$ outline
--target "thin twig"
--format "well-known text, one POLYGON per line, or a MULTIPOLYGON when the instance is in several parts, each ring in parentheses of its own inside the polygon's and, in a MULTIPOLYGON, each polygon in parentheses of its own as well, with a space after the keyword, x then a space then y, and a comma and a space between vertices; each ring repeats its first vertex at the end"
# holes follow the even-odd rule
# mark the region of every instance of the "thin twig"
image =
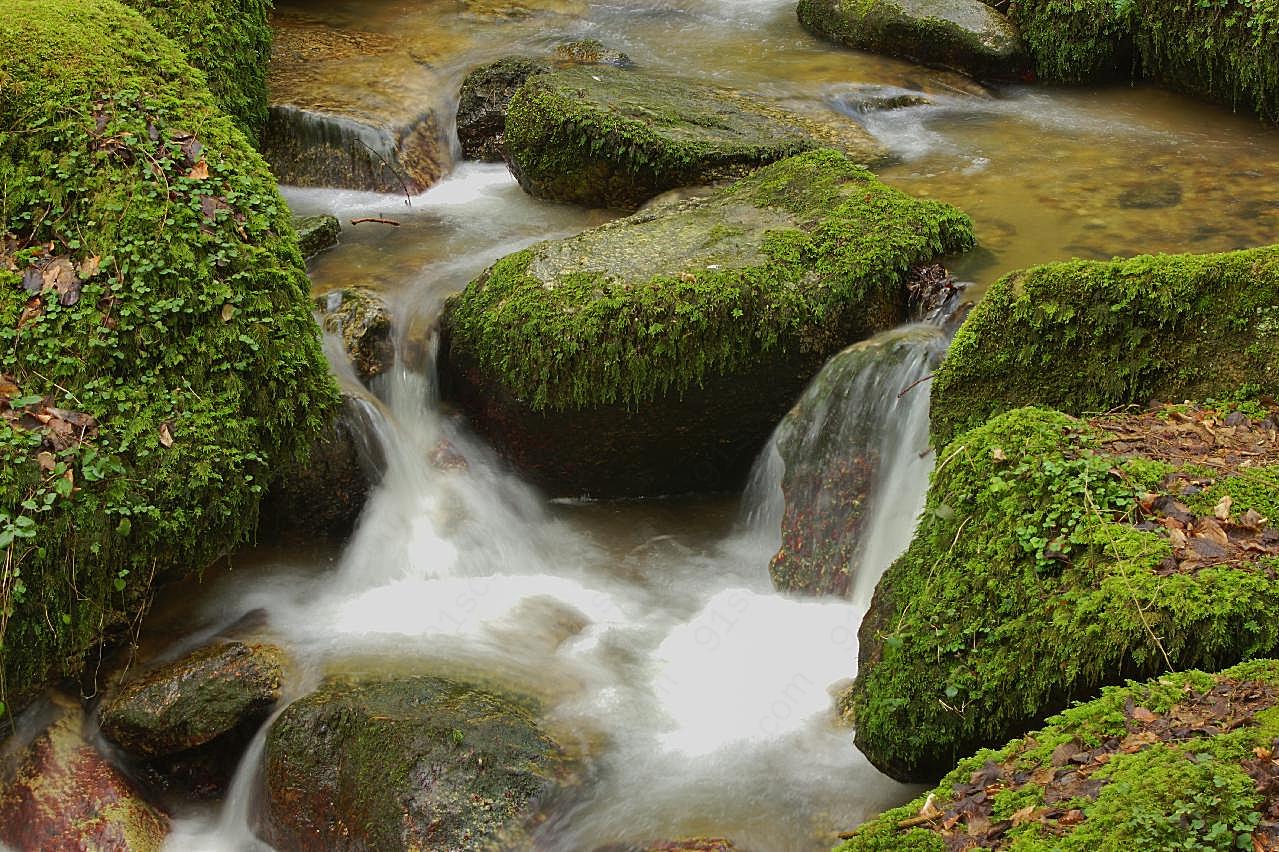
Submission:
POLYGON ((350 220, 352 225, 356 225, 364 223, 375 223, 399 227, 401 223, 397 221, 381 217, 359 217, 350 220))
POLYGON ((900 391, 897 396, 897 399, 901 399, 905 394, 917 386, 934 378, 938 374, 934 373, 931 373, 918 379, 907 386, 900 391))

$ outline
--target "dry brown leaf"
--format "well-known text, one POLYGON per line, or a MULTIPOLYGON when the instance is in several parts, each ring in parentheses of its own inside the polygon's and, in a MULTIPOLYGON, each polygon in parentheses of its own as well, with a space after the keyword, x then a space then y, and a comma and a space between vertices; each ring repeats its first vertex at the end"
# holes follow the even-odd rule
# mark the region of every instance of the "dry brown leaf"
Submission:
POLYGON ((100 269, 100 256, 93 255, 82 260, 77 271, 79 278, 83 280, 87 280, 92 278, 97 275, 100 269))
POLYGON ((1002 462, 1007 460, 1007 457, 1004 451, 999 447, 993 447, 991 450, 991 454, 993 461, 1002 462))
POLYGON ((1214 516, 1217 520, 1224 521, 1229 520, 1232 503, 1232 498, 1227 494, 1220 499, 1214 508, 1214 516))
POLYGON ((46 451, 42 451, 37 455, 36 459, 41 469, 47 472, 51 472, 56 465, 56 459, 53 453, 46 451))
POLYGON ((1039 809, 1034 805, 1029 805, 1011 814, 1011 819, 1013 826, 1017 826, 1028 823, 1039 821, 1040 816, 1037 812, 1039 809))
POLYGON ((7 376, 0 376, 0 397, 8 398, 12 398, 20 395, 20 388, 12 379, 7 376))
POLYGON ((1186 534, 1181 529, 1173 528, 1169 532, 1169 536, 1170 542, 1175 551, 1186 547, 1188 542, 1186 534))
POLYGON ((174 440, 168 423, 161 423, 159 430, 159 440, 162 446, 169 448, 173 446, 174 440))
POLYGON ((189 170, 187 177, 194 180, 206 180, 209 176, 208 162, 202 159, 189 170))
POLYGON ((1228 546, 1229 542, 1229 538, 1221 526, 1215 519, 1207 518, 1202 518, 1197 525, 1197 534, 1222 547, 1228 546))
POLYGON ((230 302, 223 305, 221 312, 221 318, 224 323, 228 322, 233 318, 235 311, 235 307, 230 302))
POLYGON ((1145 723, 1156 721, 1160 717, 1147 708, 1138 706, 1132 710, 1131 715, 1133 719, 1145 723))

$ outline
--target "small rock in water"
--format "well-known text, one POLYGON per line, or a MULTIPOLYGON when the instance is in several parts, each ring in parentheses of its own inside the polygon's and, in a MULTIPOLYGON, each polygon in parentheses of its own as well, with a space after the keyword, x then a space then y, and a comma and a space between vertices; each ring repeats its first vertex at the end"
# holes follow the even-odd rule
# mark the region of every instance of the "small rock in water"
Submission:
POLYGON ((329 214, 294 218, 293 224, 298 236, 299 247, 304 257, 310 257, 337 244, 341 230, 340 224, 336 217, 329 214))
POLYGON ((366 384, 387 371, 395 362, 395 350, 392 317, 385 303, 379 295, 368 289, 351 287, 315 299, 316 307, 320 310, 322 325, 326 331, 340 335, 351 363, 360 379, 366 384))
POLYGON ((1160 181, 1137 185, 1123 191, 1117 198, 1117 206, 1124 209, 1159 209, 1177 206, 1181 203, 1183 195, 1182 187, 1174 181, 1160 181))

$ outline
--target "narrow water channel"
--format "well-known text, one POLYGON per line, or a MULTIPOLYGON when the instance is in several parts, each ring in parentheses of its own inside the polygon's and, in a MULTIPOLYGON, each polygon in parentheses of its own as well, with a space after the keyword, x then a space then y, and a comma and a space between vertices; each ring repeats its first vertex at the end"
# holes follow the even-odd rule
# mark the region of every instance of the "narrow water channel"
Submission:
MULTIPOLYGON (((780 457, 767 448, 744 495, 614 504, 546 500, 509 471, 436 397, 430 328, 443 300, 500 256, 540 239, 572 234, 611 215, 526 198, 502 166, 461 164, 440 184, 417 198, 285 188, 295 212, 394 216, 402 227, 347 226, 341 244, 312 263, 317 293, 358 284, 385 294, 398 320, 403 358, 367 398, 369 432, 390 462, 351 542, 339 552, 262 547, 159 602, 146 641, 164 653, 257 610, 298 662, 288 693, 298 696, 329 673, 351 671, 455 673, 541 698, 550 724, 592 757, 590 778, 551 810, 538 840, 546 850, 589 850, 603 844, 720 834, 752 850, 827 849, 836 834, 912 793, 870 768, 835 721, 831 691, 856 674, 856 630, 878 574, 909 541, 933 459, 926 451, 927 393, 895 394, 926 370, 924 360, 876 385, 893 402, 876 408, 851 400, 848 416, 874 417, 893 459, 878 496, 892 507, 867 527, 873 540, 850 600, 793 599, 772 592, 767 566, 780 541, 780 457), (427 458, 443 438, 468 460, 465 469, 438 470, 427 458)), ((378 78, 365 66, 320 82, 344 99, 401 97, 404 91, 430 91, 446 108, 466 67, 508 52, 544 52, 563 39, 593 37, 646 65, 845 114, 869 128, 898 158, 881 175, 906 190, 956 203, 974 217, 982 247, 957 268, 978 293, 1002 272, 1040 261, 1161 251, 1211 251, 1273 242, 1279 232, 1279 136, 1251 119, 1150 89, 1122 87, 1098 92, 1021 87, 990 92, 936 72, 823 45, 798 28, 790 0, 528 2, 516 17, 481 14, 483 4, 361 0, 304 3, 280 2, 281 14, 346 31, 379 33, 417 51, 412 67, 378 78), (892 111, 865 111, 868 98, 902 91, 918 93, 928 102, 892 111)), ((252 832, 260 748, 251 749, 225 804, 179 813, 169 849, 261 849, 252 832)))

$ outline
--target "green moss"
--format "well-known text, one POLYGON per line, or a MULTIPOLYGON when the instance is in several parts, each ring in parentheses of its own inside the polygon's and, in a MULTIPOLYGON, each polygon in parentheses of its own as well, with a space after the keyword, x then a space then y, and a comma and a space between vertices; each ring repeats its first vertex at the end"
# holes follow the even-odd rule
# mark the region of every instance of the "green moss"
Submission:
POLYGON ((307 298, 309 288, 289 216, 266 165, 214 103, 200 74, 139 15, 110 0, 0 1, 0 38, 8 47, 0 64, 8 87, 0 101, 0 229, 20 248, 11 259, 23 274, 45 245, 83 270, 79 300, 66 306, 47 294, 43 310, 17 328, 29 294, 17 287, 0 288, 0 372, 16 380, 22 394, 96 417, 101 435, 60 455, 77 489, 72 493, 34 460, 44 435, 0 421, 0 534, 10 531, 2 599, 11 608, 4 638, 4 686, 10 699, 26 695, 51 677, 74 671, 88 646, 135 619, 155 577, 199 569, 243 540, 254 528, 259 497, 276 469, 303 454, 337 402, 307 298))
MULTIPOLYGON (((505 117, 505 145, 511 168, 523 187, 535 197, 590 206, 633 209, 666 190, 738 177, 758 167, 818 147, 833 144, 827 132, 813 133, 799 117, 774 107, 705 86, 612 67, 592 66, 567 68, 531 76, 514 94, 505 117)), ((846 145, 839 145, 861 160, 880 158, 883 150, 854 123, 843 122, 846 145)))
POLYGON ((969 218, 948 206, 912 198, 879 182, 868 172, 834 151, 817 151, 766 167, 705 199, 620 220, 564 242, 543 244, 501 259, 453 301, 448 318, 453 347, 469 351, 517 397, 537 409, 570 409, 613 404, 635 406, 665 393, 682 394, 712 374, 733 375, 765 361, 793 356, 821 359, 872 330, 897 324, 903 308, 902 277, 911 266, 973 245, 969 218))
POLYGON ((170 38, 182 48, 189 62, 204 73, 217 105, 235 119, 250 140, 256 143, 265 126, 267 115, 266 74, 271 52, 272 34, 269 24, 272 0, 125 0, 126 4, 140 11, 164 35, 170 38))
POLYGON ((1228 397, 1245 387, 1255 394, 1279 393, 1279 246, 1219 254, 1146 256, 1106 262, 1076 261, 1039 266, 1008 275, 993 286, 960 329, 932 387, 932 431, 938 446, 992 414, 1022 405, 1045 405, 1073 413, 1098 412, 1129 403, 1144 404, 1153 398, 1172 400, 1228 397))
MULTIPOLYGON (((1254 749, 1272 749, 1279 734, 1279 709, 1272 707, 1258 711, 1251 724, 1213 733, 1195 731, 1177 739, 1157 740, 1130 751, 1120 751, 1091 776, 1103 782, 1095 798, 1079 797, 1068 805, 1082 810, 1082 820, 1073 825, 1033 820, 1009 828, 1006 848, 1011 850, 1178 849, 1226 850, 1252 847, 1251 835, 1261 819, 1261 794, 1241 764, 1254 757, 1254 749)), ((1264 660, 1245 663, 1213 676, 1197 671, 1166 675, 1154 681, 1104 689, 1100 698, 1071 708, 1046 721, 1048 726, 997 750, 984 750, 962 761, 933 789, 908 805, 886 812, 861 827, 837 852, 901 849, 939 850, 947 848, 938 833, 920 828, 902 832, 898 822, 918 814, 929 796, 944 811, 958 785, 965 784, 989 762, 1028 773, 1053 770, 1052 752, 1064 743, 1076 742, 1089 749, 1129 733, 1127 707, 1139 706, 1161 715, 1192 693, 1203 693, 1219 683, 1244 681, 1279 687, 1279 662, 1264 660)), ((1012 806, 1044 806, 1043 789, 1028 783, 1017 792, 1009 790, 995 794, 996 819, 1008 819, 1012 806)))
POLYGON ((925 777, 976 748, 1008 739, 1074 698, 1126 676, 1190 667, 1214 668, 1273 651, 1279 644, 1279 625, 1269 615, 1279 604, 1279 584, 1262 573, 1223 567, 1161 577, 1153 571, 1171 552, 1166 537, 1132 527, 1134 503, 1167 469, 1151 463, 1134 464, 1101 453, 1096 434, 1082 422, 1055 412, 1025 407, 1002 415, 965 434, 941 452, 922 521, 907 552, 883 575, 861 633, 862 655, 858 678, 845 701, 856 723, 858 744, 873 762, 901 777, 925 777))
POLYGON ((1018 23, 1033 57, 1038 75, 1048 81, 1079 83, 1124 76, 1148 79, 1235 107, 1249 108, 1271 121, 1279 120, 1279 4, 1273 0, 1023 0, 1013 5, 1012 17, 1018 23))

